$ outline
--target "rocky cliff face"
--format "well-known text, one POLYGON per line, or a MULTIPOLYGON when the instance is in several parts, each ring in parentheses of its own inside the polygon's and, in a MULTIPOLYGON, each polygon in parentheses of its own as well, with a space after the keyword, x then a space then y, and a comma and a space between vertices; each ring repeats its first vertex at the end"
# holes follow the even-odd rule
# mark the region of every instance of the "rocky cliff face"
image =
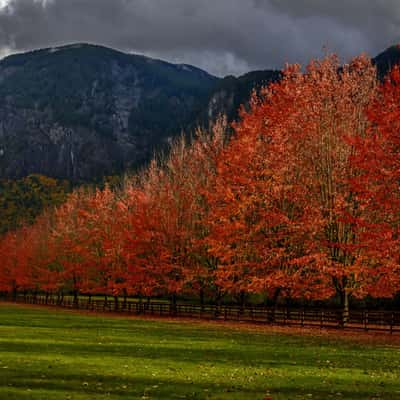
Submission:
POLYGON ((89 179, 141 165, 158 149, 164 145, 192 121, 198 108, 207 98, 217 79, 194 67, 183 65, 175 65, 144 57, 125 54, 98 46, 74 45, 59 48, 49 49, 9 57, 0 62, 0 177, 19 177, 32 173, 68 178, 76 181, 89 179))
POLYGON ((239 77, 229 76, 222 79, 217 82, 211 93, 208 101, 207 114, 207 118, 213 122, 221 113, 227 116, 228 120, 232 121, 238 118, 238 112, 241 105, 248 106, 249 101, 252 91, 254 90, 258 91, 260 88, 280 79, 281 75, 280 71, 268 70, 263 71, 253 71, 239 77))

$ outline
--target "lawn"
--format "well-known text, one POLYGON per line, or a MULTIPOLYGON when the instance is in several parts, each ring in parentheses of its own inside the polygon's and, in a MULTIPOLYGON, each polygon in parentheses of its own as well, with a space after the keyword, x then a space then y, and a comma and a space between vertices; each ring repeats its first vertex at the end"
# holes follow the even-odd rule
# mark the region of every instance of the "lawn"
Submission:
POLYGON ((348 339, 335 339, 331 336, 308 336, 240 330, 224 326, 165 321, 157 321, 77 314, 72 312, 18 306, 3 304, 0 308, 0 400, 27 399, 43 400, 62 399, 164 399, 273 399, 400 399, 400 347, 385 345, 368 345, 348 339))

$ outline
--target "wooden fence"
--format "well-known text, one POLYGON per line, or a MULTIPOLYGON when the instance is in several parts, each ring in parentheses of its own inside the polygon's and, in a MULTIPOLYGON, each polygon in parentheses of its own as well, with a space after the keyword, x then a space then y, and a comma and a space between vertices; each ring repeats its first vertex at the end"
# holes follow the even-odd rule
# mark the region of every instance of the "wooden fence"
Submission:
MULTIPOLYGON (((247 322, 265 324, 273 324, 304 327, 335 328, 355 330, 390 332, 392 334, 396 333, 400 334, 400 311, 364 310, 350 310, 347 320, 344 324, 342 311, 338 309, 274 307, 252 306, 243 307, 228 305, 220 305, 176 304, 158 301, 131 301, 115 303, 114 300, 105 300, 81 298, 76 302, 70 297, 66 297, 61 300, 55 297, 37 296, 28 295, 26 296, 19 296, 12 301, 19 303, 43 305, 78 309, 96 312, 117 312, 122 314, 192 318, 247 322)), ((4 297, 3 300, 11 300, 4 297)))

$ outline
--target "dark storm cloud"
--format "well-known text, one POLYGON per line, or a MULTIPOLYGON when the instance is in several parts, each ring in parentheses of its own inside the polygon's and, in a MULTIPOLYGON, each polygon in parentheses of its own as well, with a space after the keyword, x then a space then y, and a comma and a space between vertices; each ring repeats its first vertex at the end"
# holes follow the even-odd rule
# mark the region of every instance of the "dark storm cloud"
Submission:
POLYGON ((11 0, 0 12, 0 52, 12 52, 75 42, 90 42, 102 44, 128 51, 138 52, 172 61, 195 64, 216 74, 241 73, 251 69, 280 68, 284 62, 306 62, 310 57, 319 56, 324 45, 346 58, 364 51, 373 55, 399 40, 400 0, 195 0, 11 0))

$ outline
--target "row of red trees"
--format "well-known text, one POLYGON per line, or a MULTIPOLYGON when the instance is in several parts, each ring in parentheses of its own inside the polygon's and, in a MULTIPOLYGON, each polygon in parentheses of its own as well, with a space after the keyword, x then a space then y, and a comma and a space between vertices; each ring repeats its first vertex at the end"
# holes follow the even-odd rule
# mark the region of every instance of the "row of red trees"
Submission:
POLYGON ((211 296, 217 301, 226 294, 241 298, 251 292, 274 298, 326 299, 338 295, 347 309, 349 296, 393 297, 400 290, 400 72, 395 68, 384 84, 377 82, 375 69, 366 57, 359 57, 343 67, 334 55, 322 60, 311 62, 304 72, 298 65, 288 66, 283 72, 282 80, 253 95, 249 110, 242 110, 240 122, 234 124, 232 137, 227 141, 223 122, 210 134, 199 132, 192 144, 181 140, 172 149, 166 161, 152 163, 144 173, 126 179, 123 189, 114 192, 108 189, 92 191, 81 189, 74 192, 62 206, 41 216, 35 224, 6 234, 0 241, 0 292, 28 291, 88 293, 118 296, 137 295, 147 296, 167 295, 174 299, 182 293, 211 296))

